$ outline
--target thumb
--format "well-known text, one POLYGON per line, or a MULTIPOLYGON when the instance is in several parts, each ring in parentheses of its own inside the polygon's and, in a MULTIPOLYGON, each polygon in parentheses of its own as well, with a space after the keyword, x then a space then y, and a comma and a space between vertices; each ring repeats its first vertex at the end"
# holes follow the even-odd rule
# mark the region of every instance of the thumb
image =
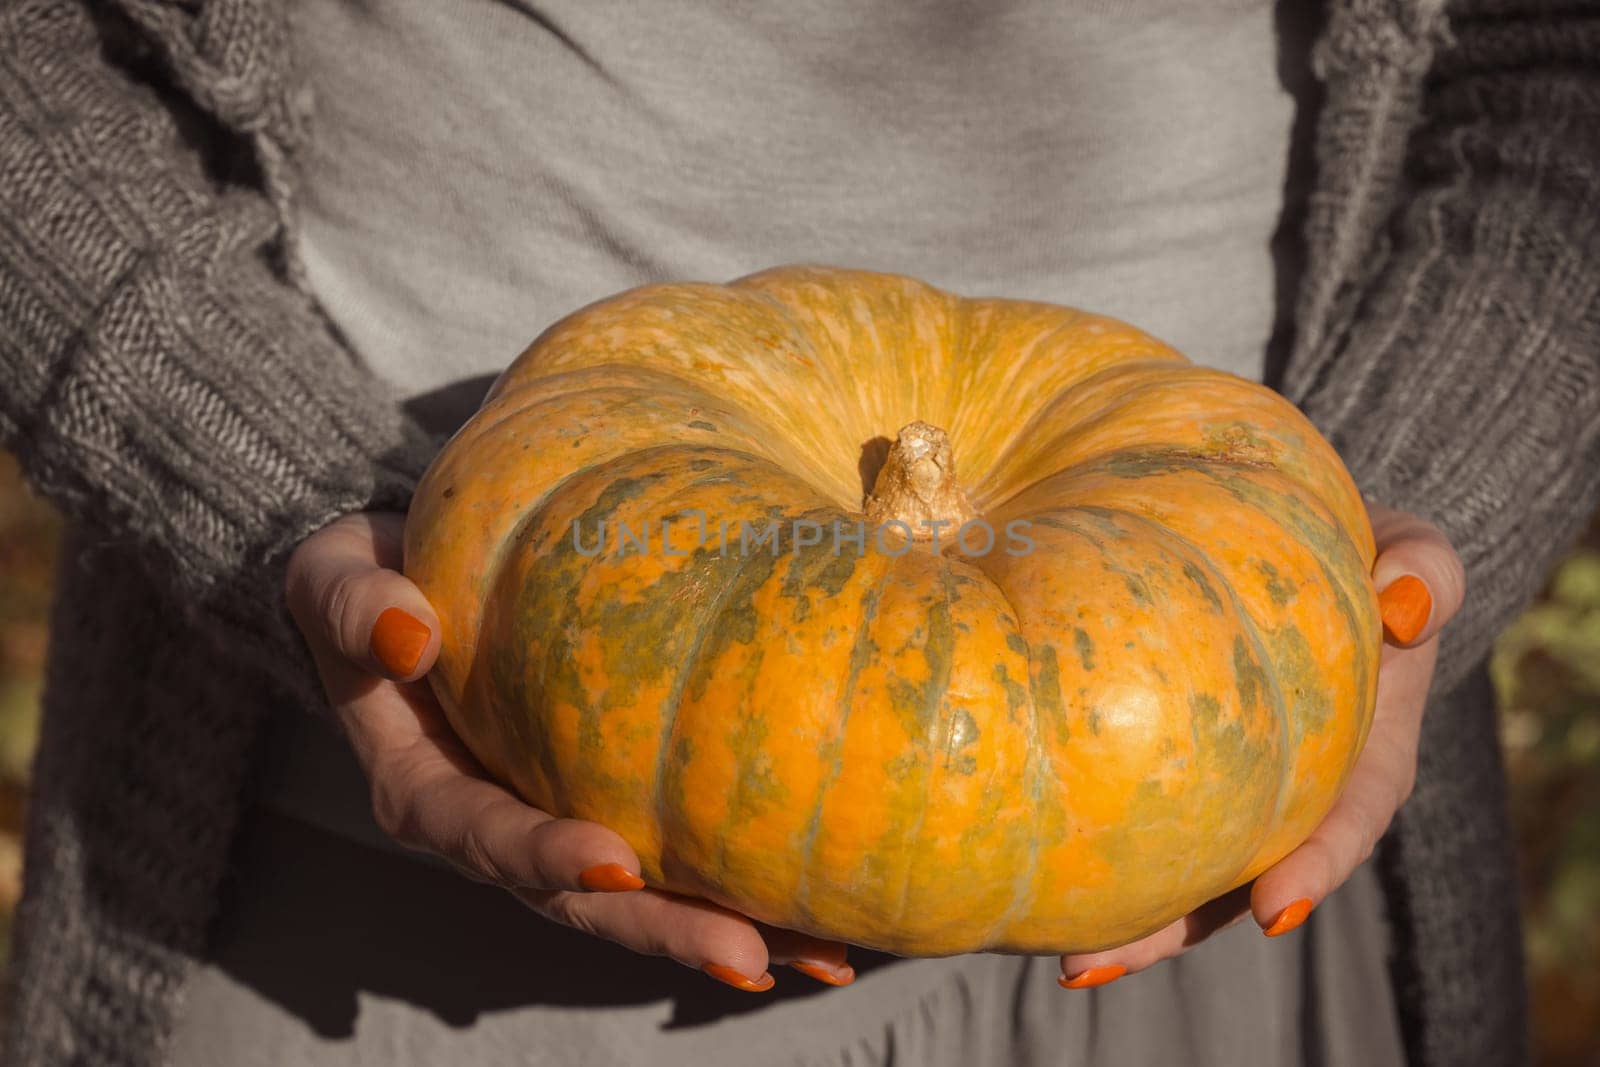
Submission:
POLYGON ((290 613, 314 650, 334 653, 368 672, 397 681, 412 681, 429 671, 438 653, 440 628, 436 614, 419 589, 399 571, 404 518, 396 513, 358 513, 342 517, 306 539, 290 557, 286 578, 286 595, 290 613))
POLYGON ((1465 591, 1465 574, 1459 557, 1443 533, 1427 521, 1413 514, 1375 506, 1370 513, 1378 552, 1373 571, 1387 643, 1402 647, 1412 647, 1430 640, 1461 608, 1465 591))

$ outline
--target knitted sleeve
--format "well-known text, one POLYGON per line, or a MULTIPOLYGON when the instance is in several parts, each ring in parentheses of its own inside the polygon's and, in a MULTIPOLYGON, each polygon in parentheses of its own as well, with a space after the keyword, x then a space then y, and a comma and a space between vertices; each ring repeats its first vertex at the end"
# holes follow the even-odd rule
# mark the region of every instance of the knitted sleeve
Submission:
POLYGON ((402 415, 396 400, 333 339, 312 308, 269 264, 278 221, 266 197, 249 184, 215 178, 215 138, 197 137, 175 94, 143 82, 117 54, 103 21, 70 0, 0 0, 0 441, 16 453, 35 488, 103 540, 137 545, 165 584, 238 654, 280 665, 299 659, 301 646, 282 608, 276 567, 297 542, 336 515, 366 507, 403 505, 430 444, 402 415))
MULTIPOLYGON (((1406 156, 1408 192, 1375 258, 1378 265, 1332 321, 1345 324, 1311 340, 1284 388, 1335 443, 1368 497, 1430 517, 1448 533, 1465 563, 1469 585, 1464 609, 1445 631, 1435 688, 1449 692, 1486 653, 1495 636, 1536 591, 1543 577, 1600 503, 1600 5, 1592 1, 1474 0, 1450 12, 1449 39, 1434 58, 1421 101, 1424 121, 1406 156)), ((1361 165, 1361 130, 1327 122, 1318 164, 1350 169, 1361 165)), ((1341 41, 1351 53, 1322 55, 1323 63, 1371 63, 1383 42, 1341 41)), ((1363 91, 1383 92, 1381 78, 1363 91)))

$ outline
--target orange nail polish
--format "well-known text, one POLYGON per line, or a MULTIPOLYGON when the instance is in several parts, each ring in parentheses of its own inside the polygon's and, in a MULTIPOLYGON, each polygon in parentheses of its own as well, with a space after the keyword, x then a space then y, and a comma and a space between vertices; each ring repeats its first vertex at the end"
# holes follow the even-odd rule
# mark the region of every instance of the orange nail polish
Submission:
POLYGON ((741 990, 749 992, 763 992, 773 988, 775 981, 771 974, 765 972, 757 979, 751 979, 729 966, 718 964, 707 964, 701 969, 710 977, 741 990))
POLYGON ((644 888, 646 884, 642 879, 619 864, 608 863, 589 867, 579 873, 579 881, 585 890, 601 892, 619 892, 632 891, 644 888))
POLYGON ((1262 932, 1268 937, 1276 937, 1289 932, 1300 926, 1311 912, 1313 906, 1310 898, 1300 898, 1287 905, 1262 932))
POLYGON ((842 974, 836 973, 827 969, 821 965, 810 961, 794 961, 789 965, 795 970, 816 980, 832 986, 846 986, 852 983, 856 976, 852 967, 844 966, 842 974))
POLYGON ((1070 978, 1064 975, 1058 977, 1058 983, 1061 987, 1069 989, 1081 989, 1097 987, 1111 983, 1126 974, 1126 966, 1114 964, 1090 968, 1070 978))
POLYGON ((1425 626, 1431 613, 1432 599, 1426 583, 1413 575, 1403 575, 1385 588, 1379 595, 1380 614, 1384 625, 1395 642, 1404 645, 1415 639, 1425 626))
POLYGON ((391 607, 380 614, 373 628, 370 640, 370 649, 373 655, 386 670, 396 677, 406 677, 414 671, 431 637, 430 629, 419 620, 398 607, 391 607))

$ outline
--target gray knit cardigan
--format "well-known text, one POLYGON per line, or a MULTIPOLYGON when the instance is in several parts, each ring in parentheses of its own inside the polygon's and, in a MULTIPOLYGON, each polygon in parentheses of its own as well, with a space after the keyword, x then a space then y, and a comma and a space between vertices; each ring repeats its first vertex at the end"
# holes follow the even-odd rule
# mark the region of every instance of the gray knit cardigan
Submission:
MULTIPOLYGON (((342 512, 401 506, 437 443, 347 351, 304 291, 295 257, 296 162, 312 108, 295 71, 282 7, 271 0, 0 0, 0 437, 74 526, 62 574, 7 1011, 7 1064, 160 1062, 193 958, 201 953, 268 715, 284 706, 322 707, 306 652, 288 622, 278 588, 284 557, 299 540, 342 512)), ((1491 641, 1597 504, 1600 479, 1600 2, 1589 0, 1373 0, 1330 0, 1313 60, 1320 88, 1292 347, 1272 378, 1333 439, 1368 496, 1435 519, 1460 548, 1470 580, 1466 608, 1448 630, 1425 728, 1417 787, 1379 853, 1398 945, 1394 967, 1408 1049, 1418 1064, 1510 1064, 1527 1058, 1515 883, 1493 716, 1481 665, 1491 641)))

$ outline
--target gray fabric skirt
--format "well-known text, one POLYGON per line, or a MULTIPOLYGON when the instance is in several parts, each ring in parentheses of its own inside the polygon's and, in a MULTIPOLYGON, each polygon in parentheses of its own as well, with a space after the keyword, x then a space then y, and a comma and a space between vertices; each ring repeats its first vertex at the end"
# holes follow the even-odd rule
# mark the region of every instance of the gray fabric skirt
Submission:
POLYGON ((779 967, 777 989, 762 995, 742 994, 668 961, 645 958, 547 922, 498 890, 276 811, 267 811, 246 830, 216 927, 212 954, 193 975, 174 1039, 173 1062, 180 1067, 377 1064, 387 1067, 494 1064, 630 1067, 660 1064, 907 1064, 919 1067, 1056 1064, 1313 1065, 1380 1067, 1404 1062, 1387 966, 1387 937, 1382 894, 1371 870, 1364 867, 1298 931, 1271 941, 1246 921, 1179 958, 1097 990, 1069 991, 1057 987, 1058 959, 978 955, 938 960, 907 960, 856 950, 851 957, 860 977, 839 990, 779 967))

